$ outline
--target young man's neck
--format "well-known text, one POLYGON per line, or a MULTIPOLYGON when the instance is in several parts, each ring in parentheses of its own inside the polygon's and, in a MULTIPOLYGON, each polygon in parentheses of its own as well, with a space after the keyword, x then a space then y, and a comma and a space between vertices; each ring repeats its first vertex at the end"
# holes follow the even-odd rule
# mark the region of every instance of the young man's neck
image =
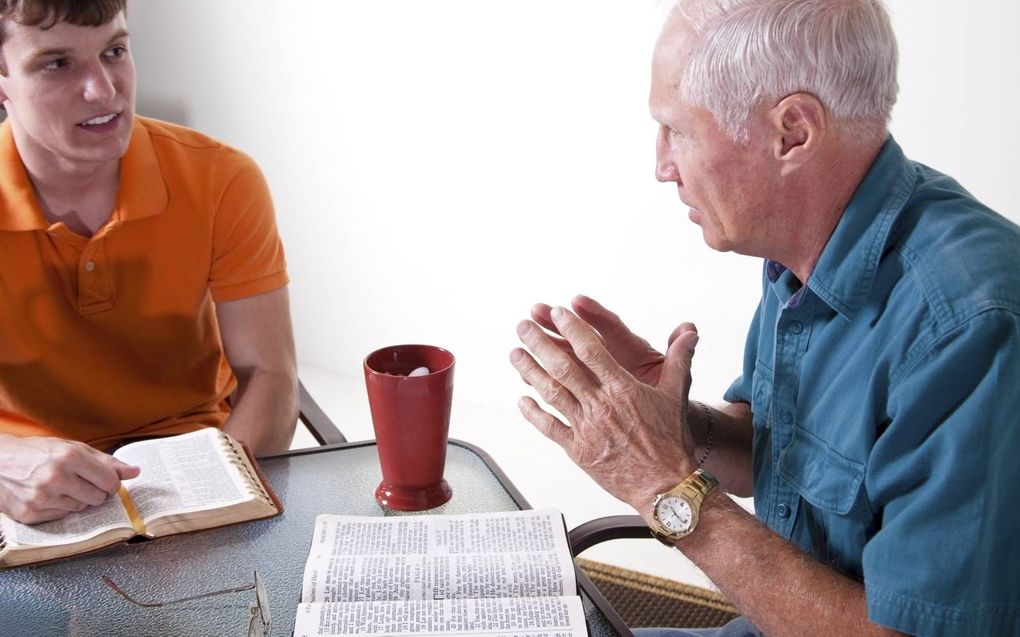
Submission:
POLYGON ((22 152, 22 145, 17 144, 17 133, 15 139, 21 159, 47 221, 51 223, 63 222, 69 229, 84 236, 90 236, 108 220, 113 211, 119 186, 120 159, 102 162, 73 161, 35 152, 22 152))
POLYGON ((30 180, 39 195, 45 198, 67 199, 75 197, 85 193, 116 192, 119 184, 120 160, 101 162, 73 162, 65 160, 51 161, 43 161, 22 155, 22 160, 30 180))

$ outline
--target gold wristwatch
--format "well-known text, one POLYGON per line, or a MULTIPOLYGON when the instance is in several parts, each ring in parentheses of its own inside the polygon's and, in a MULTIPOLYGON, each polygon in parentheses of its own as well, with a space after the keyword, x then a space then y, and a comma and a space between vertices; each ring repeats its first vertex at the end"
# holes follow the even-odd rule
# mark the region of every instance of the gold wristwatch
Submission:
POLYGON ((651 528, 652 535, 665 544, 672 547, 676 541, 692 533, 698 524, 700 507, 705 498, 719 483, 717 479, 705 470, 699 468, 669 492, 657 494, 653 504, 653 524, 651 528))

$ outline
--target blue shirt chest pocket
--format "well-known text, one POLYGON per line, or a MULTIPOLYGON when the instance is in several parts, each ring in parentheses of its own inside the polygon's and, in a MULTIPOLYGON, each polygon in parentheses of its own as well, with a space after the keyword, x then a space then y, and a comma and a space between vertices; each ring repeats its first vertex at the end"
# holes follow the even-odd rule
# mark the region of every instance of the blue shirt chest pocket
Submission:
POLYGON ((792 539, 824 562, 843 565, 838 569, 858 579, 862 577, 861 560, 864 545, 875 527, 875 521, 862 486, 865 474, 865 464, 845 457, 824 441, 799 427, 795 427, 791 443, 780 454, 778 468, 779 477, 798 492, 801 500, 792 539))

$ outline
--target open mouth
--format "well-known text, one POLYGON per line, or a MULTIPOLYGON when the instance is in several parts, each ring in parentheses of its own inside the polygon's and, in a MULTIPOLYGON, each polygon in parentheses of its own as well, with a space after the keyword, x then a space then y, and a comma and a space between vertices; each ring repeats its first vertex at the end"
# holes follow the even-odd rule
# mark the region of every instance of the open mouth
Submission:
POLYGON ((109 123, 118 117, 119 117, 119 113, 112 113, 104 115, 97 116, 77 125, 84 127, 92 127, 101 126, 109 123))

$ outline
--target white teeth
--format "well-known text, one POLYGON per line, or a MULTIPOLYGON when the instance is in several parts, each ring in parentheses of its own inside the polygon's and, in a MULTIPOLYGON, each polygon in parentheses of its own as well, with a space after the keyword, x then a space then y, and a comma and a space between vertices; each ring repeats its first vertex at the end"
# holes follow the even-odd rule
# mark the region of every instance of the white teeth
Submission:
POLYGON ((99 116, 84 122, 84 125, 99 125, 104 124, 110 121, 116 117, 116 113, 115 113, 104 116, 99 116))

